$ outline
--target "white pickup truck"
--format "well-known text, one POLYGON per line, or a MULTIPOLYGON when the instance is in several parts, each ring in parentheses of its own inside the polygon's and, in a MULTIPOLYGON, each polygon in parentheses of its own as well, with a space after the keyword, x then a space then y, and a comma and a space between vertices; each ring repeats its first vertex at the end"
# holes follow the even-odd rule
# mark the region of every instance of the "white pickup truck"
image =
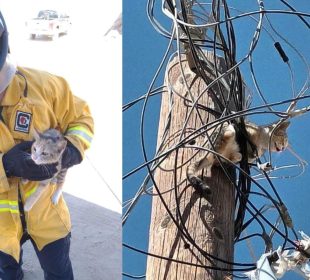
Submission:
POLYGON ((41 10, 36 18, 31 19, 26 22, 26 26, 29 33, 32 39, 35 39, 36 36, 44 35, 52 38, 52 39, 56 38, 61 34, 67 34, 71 26, 71 22, 69 17, 66 13, 61 13, 55 10, 41 10))

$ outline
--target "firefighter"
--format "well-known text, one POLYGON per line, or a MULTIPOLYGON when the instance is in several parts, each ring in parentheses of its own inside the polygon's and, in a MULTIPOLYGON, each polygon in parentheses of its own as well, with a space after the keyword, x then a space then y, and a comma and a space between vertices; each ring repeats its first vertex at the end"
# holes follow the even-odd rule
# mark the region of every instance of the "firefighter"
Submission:
POLYGON ((36 165, 28 155, 33 141, 32 130, 36 130, 42 132, 50 128, 57 128, 64 134, 68 142, 62 161, 63 168, 68 168, 81 162, 85 151, 90 145, 93 135, 93 121, 88 106, 84 101, 73 95, 67 83, 63 78, 41 71, 16 66, 12 61, 11 56, 8 52, 8 35, 4 19, 0 11, 0 279, 7 280, 18 280, 23 278, 22 266, 22 244, 29 239, 33 245, 43 270, 45 279, 50 280, 62 279, 67 280, 74 279, 69 255, 71 223, 68 209, 62 196, 57 205, 53 205, 50 198, 55 187, 51 182, 46 191, 29 212, 23 211, 23 206, 28 197, 35 191, 39 181, 51 178, 57 171, 56 164, 43 165, 36 165))

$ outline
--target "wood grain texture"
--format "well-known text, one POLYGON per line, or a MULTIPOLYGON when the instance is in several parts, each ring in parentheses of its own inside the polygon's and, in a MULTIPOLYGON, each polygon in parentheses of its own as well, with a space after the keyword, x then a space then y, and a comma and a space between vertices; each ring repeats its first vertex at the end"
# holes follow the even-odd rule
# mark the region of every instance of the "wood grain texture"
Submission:
MULTIPOLYGON (((215 166, 212 170, 212 177, 206 180, 212 192, 207 198, 201 197, 189 184, 186 178, 186 168, 190 160, 194 160, 203 155, 203 151, 198 152, 189 145, 183 145, 167 157, 156 170, 154 176, 156 184, 160 190, 163 199, 179 224, 184 224, 190 236, 201 249, 209 254, 228 261, 233 262, 234 212, 234 188, 220 168, 215 166), (177 204, 179 206, 181 217, 177 213, 177 204)), ((191 104, 186 105, 184 97, 190 99, 187 87, 181 72, 181 64, 183 69, 184 75, 191 92, 196 99, 200 94, 199 103, 210 108, 216 108, 210 94, 206 90, 206 85, 204 81, 196 76, 189 68, 184 56, 182 56, 182 64, 178 63, 178 58, 173 59, 168 65, 165 77, 165 84, 170 92, 163 94, 159 124, 157 149, 161 148, 159 153, 163 153, 178 144, 180 140, 198 128, 213 120, 213 116, 201 109, 191 111, 191 104), (182 130, 188 118, 188 122, 182 134, 182 130)), ((210 265, 222 268, 230 268, 232 267, 219 261, 212 260, 211 262, 188 241, 177 227, 167 212, 159 196, 153 196, 149 241, 149 252, 158 255, 200 265, 210 265)), ((208 269, 182 264, 153 257, 148 257, 147 266, 147 280, 181 279, 188 280, 211 279, 216 280, 231 279, 226 272, 208 269)), ((206 141, 205 137, 199 135, 196 139, 196 144, 203 145, 206 141)), ((220 71, 224 71, 223 60, 218 58, 216 60, 220 71)), ((212 54, 206 53, 210 62, 215 63, 212 54)), ((230 170, 231 174, 234 178, 234 171, 230 170)), ((156 189, 153 194, 157 194, 156 189)))

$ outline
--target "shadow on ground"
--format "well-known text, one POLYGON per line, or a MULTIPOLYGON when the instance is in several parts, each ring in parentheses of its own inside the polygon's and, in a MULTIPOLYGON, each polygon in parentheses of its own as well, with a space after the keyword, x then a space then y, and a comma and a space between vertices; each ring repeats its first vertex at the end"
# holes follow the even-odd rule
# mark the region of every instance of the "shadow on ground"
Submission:
MULTIPOLYGON (((82 280, 95 279, 102 280, 121 279, 121 218, 120 214, 68 194, 64 194, 64 196, 70 211, 72 223, 71 260, 73 265, 74 275, 76 280, 82 280)), ((43 273, 41 269, 35 253, 32 247, 31 242, 27 241, 24 245, 23 269, 25 274, 24 280, 44 280, 43 273)))

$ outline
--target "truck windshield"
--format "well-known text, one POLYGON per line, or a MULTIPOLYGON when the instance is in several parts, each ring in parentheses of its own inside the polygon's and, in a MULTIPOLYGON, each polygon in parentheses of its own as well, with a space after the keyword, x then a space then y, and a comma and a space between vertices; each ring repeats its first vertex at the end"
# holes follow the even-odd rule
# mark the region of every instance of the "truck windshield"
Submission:
POLYGON ((43 10, 38 13, 38 18, 47 19, 54 19, 58 18, 57 12, 52 10, 43 10))

